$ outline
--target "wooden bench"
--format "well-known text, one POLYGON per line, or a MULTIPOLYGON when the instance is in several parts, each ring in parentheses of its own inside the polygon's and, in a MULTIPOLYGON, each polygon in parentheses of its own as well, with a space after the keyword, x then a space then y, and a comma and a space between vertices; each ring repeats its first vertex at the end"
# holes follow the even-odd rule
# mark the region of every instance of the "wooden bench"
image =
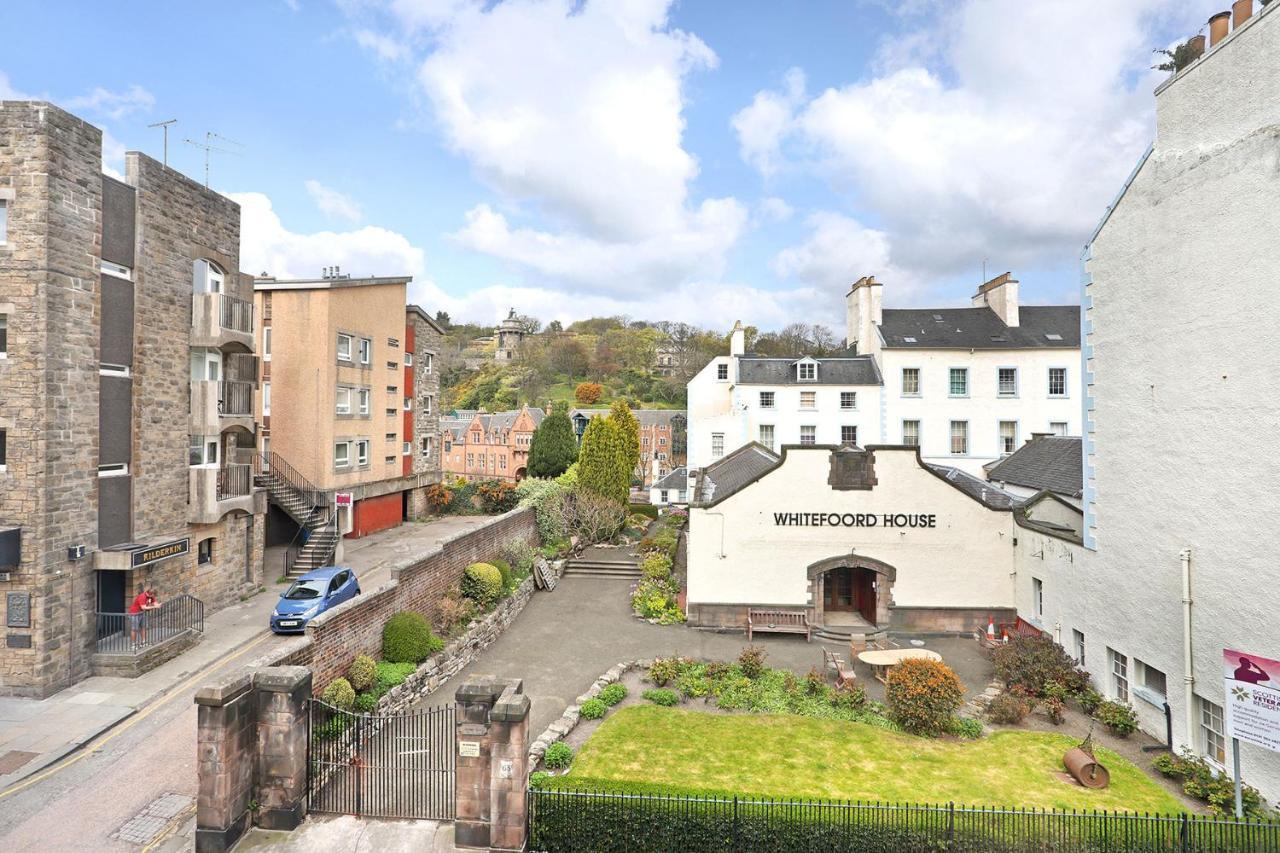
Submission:
POLYGON ((839 654, 823 649, 824 660, 826 669, 833 672, 838 686, 853 685, 856 681, 856 674, 851 664, 847 664, 839 654))
POLYGON ((770 609, 748 609, 747 636, 749 643, 752 639, 754 630, 778 633, 804 633, 807 642, 811 640, 811 626, 808 622, 806 612, 802 610, 797 611, 770 609))

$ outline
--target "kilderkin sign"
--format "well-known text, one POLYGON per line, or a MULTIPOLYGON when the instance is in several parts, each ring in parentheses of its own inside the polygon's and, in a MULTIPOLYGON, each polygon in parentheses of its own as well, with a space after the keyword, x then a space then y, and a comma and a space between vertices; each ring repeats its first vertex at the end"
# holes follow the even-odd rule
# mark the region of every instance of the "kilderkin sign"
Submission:
POLYGON ((167 559, 189 553, 190 538, 185 538, 144 548, 131 553, 131 567, 137 569, 167 559))

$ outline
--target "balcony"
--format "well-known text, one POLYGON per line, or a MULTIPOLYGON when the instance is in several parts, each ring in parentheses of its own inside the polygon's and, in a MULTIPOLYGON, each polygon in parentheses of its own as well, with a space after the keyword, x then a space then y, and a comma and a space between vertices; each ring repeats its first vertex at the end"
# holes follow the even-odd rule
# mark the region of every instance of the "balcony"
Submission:
POLYGON ((240 427, 250 433, 254 433, 254 382, 226 380, 221 381, 203 380, 191 382, 191 405, 189 433, 195 435, 217 435, 227 428, 240 427))
POLYGON ((251 352, 255 347, 253 329, 253 304, 223 293, 209 293, 203 292, 193 294, 192 330, 191 345, 220 348, 230 343, 238 343, 251 352))
POLYGON ((204 605, 199 599, 183 594, 167 601, 157 608, 141 614, 95 612, 96 641, 92 662, 94 674, 121 677, 137 677, 171 659, 199 640, 204 628, 204 605))
POLYGON ((228 513, 234 511, 252 513, 265 511, 265 493, 253 489, 251 464, 227 464, 223 465, 202 465, 190 467, 189 521, 194 524, 204 524, 215 523, 228 513))

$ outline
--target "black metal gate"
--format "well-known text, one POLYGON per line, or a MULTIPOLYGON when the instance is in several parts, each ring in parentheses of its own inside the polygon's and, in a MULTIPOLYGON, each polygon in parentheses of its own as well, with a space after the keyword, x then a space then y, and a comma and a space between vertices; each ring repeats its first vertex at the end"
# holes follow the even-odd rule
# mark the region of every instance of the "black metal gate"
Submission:
POLYGON ((380 716, 345 712, 314 698, 308 701, 308 805, 311 812, 346 814, 357 816, 446 820, 454 818, 455 768, 454 708, 450 706, 411 713, 380 716))

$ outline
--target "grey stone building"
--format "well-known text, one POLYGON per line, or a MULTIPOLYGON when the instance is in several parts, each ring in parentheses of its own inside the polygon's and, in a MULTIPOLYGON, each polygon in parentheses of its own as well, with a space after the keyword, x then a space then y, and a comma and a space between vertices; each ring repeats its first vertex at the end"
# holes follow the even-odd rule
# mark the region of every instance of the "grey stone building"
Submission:
POLYGON ((93 673, 135 674, 176 653, 196 638, 190 626, 262 583, 262 518, 266 500, 253 484, 255 371, 251 278, 239 275, 239 206, 140 153, 127 154, 125 182, 102 174, 102 131, 46 102, 0 101, 0 419, 0 589, 5 595, 5 640, 0 649, 0 694, 45 696, 93 673), (124 616, 133 597, 145 587, 156 590, 161 606, 140 626, 124 616))

